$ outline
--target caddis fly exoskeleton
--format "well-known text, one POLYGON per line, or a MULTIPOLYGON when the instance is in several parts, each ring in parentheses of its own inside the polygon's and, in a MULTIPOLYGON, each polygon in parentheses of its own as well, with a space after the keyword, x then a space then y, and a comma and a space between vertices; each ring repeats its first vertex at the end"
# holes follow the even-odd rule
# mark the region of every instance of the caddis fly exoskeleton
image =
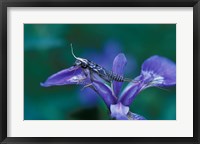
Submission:
POLYGON ((112 71, 107 70, 101 66, 89 60, 83 58, 77 57, 75 55, 73 51, 73 48, 71 43, 71 52, 73 56, 76 60, 74 65, 77 66, 79 66, 85 70, 89 70, 91 80, 93 80, 93 74, 97 74, 99 77, 108 82, 114 81, 123 82, 128 81, 126 82, 130 82, 133 80, 126 78, 124 78, 124 77, 112 72, 112 71))

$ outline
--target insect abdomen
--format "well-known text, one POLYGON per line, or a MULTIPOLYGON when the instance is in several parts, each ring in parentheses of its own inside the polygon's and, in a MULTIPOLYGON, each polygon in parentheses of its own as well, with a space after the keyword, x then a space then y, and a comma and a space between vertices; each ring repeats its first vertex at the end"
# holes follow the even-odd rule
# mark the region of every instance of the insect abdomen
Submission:
POLYGON ((124 80, 123 76, 121 76, 112 72, 113 71, 109 71, 108 70, 107 75, 110 80, 112 80, 120 82, 124 82, 124 80))
POLYGON ((89 67, 92 71, 96 73, 102 78, 107 81, 111 82, 112 80, 120 82, 124 82, 124 80, 123 76, 121 76, 112 72, 113 71, 109 71, 97 64, 93 62, 89 61, 89 67))

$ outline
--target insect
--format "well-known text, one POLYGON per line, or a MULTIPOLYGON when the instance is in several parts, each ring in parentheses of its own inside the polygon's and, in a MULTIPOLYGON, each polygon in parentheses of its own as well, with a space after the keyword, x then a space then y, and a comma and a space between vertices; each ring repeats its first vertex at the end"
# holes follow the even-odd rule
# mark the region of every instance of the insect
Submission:
POLYGON ((81 66, 81 68, 85 69, 83 70, 88 70, 90 74, 91 79, 93 79, 93 74, 97 74, 99 77, 108 82, 114 81, 123 82, 127 81, 129 82, 133 80, 126 78, 125 78, 122 76, 118 74, 114 73, 111 71, 107 70, 101 66, 89 60, 83 58, 77 57, 75 55, 73 51, 72 43, 71 45, 71 52, 73 56, 76 60, 74 65, 77 66, 81 66))

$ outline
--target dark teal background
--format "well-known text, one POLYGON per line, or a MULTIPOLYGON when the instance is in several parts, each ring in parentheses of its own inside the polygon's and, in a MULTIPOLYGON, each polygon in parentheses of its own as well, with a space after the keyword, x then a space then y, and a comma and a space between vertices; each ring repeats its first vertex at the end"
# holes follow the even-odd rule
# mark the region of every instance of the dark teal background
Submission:
MULTIPOLYGON (((146 59, 153 55, 160 55, 168 58, 175 62, 176 62, 176 24, 24 24, 24 120, 55 120, 96 119, 100 120, 109 119, 109 113, 104 103, 98 95, 93 95, 89 97, 85 96, 86 91, 81 91, 82 86, 76 85, 69 85, 45 88, 40 86, 40 82, 44 82, 49 76, 61 70, 72 66, 74 62, 74 58, 72 57, 69 44, 72 43, 74 48, 75 54, 80 57, 89 58, 93 61, 106 61, 105 67, 111 70, 112 66, 112 61, 111 57, 117 53, 122 52, 127 56, 128 62, 125 73, 126 77, 133 78, 139 75, 141 66, 145 59, 146 59), (108 55, 104 56, 106 52, 110 54, 110 59, 108 55)), ((143 91, 136 97, 131 106, 131 111, 139 114, 150 120, 176 120, 176 90, 174 86, 165 90, 157 88, 150 88, 143 91)))

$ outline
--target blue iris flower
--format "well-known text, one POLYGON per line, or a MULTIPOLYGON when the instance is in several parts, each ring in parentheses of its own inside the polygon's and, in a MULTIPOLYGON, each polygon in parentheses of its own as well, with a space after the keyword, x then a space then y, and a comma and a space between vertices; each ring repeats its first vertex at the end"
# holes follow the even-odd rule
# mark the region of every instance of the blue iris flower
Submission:
MULTIPOLYGON (((131 112, 129 107, 134 100, 137 95, 143 90, 150 87, 163 87, 174 86, 176 83, 176 64, 167 58, 155 55, 151 57, 144 61, 142 65, 140 75, 135 78, 124 88, 122 92, 121 91, 122 86, 124 82, 112 81, 110 85, 100 79, 96 79, 92 80, 87 76, 85 74, 82 68, 78 66, 73 66, 67 69, 65 69, 51 76, 43 83, 40 85, 46 87, 58 85, 79 84, 84 86, 90 84, 90 86, 94 91, 100 95, 109 110, 111 118, 118 120, 146 120, 143 116, 131 112)), ((113 73, 119 74, 119 75, 123 76, 124 72, 125 65, 127 64, 127 59, 123 53, 119 53, 115 58, 113 62, 113 66, 112 69, 113 73)))
MULTIPOLYGON (((112 40, 108 40, 103 47, 101 53, 96 51, 98 50, 94 49, 91 49, 85 53, 83 53, 83 57, 93 60, 95 60, 96 63, 102 66, 106 69, 110 70, 112 67, 112 62, 116 55, 122 51, 122 49, 121 44, 117 41, 110 39, 112 40)), ((82 104, 86 107, 92 107, 98 105, 99 100, 97 96, 96 97, 96 92, 91 89, 83 89, 83 91, 77 91, 78 96, 81 103, 82 104)), ((126 66, 126 74, 129 74, 133 72, 131 71, 134 71, 136 67, 136 60, 132 57, 129 55, 125 55, 128 57, 128 61, 129 61, 126 66)))

